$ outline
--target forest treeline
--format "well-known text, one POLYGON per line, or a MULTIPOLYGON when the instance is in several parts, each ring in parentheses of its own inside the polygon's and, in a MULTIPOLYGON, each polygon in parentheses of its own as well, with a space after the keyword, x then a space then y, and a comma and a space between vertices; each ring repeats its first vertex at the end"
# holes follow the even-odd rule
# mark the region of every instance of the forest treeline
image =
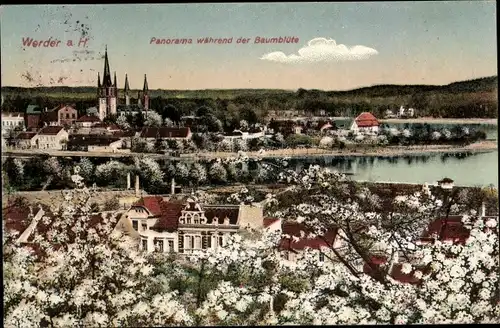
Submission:
MULTIPOLYGON (((296 110, 316 114, 323 110, 330 116, 356 115, 364 111, 369 111, 381 118, 387 109, 395 110, 402 106, 415 108, 418 117, 428 116, 448 118, 498 118, 497 94, 498 86, 498 76, 493 76, 440 86, 424 85, 380 85, 347 91, 328 91, 299 89, 295 91, 267 89, 194 90, 150 90, 150 108, 154 109, 164 116, 167 110, 176 112, 180 115, 195 115, 198 109, 203 106, 209 107, 219 119, 234 121, 244 120, 259 122, 271 111, 296 110)), ((2 112, 22 112, 32 103, 42 107, 52 108, 62 103, 72 103, 82 115, 86 109, 97 105, 97 91, 95 87, 39 87, 35 88, 1 87, 3 99, 2 112)), ((123 93, 119 90, 119 103, 123 103, 123 93)), ((132 96, 138 92, 132 91, 132 96)), ((132 102, 138 101, 132 97, 132 102)))

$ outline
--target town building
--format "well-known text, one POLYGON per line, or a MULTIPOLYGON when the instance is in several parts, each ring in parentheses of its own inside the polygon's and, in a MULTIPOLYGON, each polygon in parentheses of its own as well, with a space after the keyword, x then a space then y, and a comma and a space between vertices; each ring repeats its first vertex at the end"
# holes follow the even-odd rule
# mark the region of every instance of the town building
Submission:
POLYGON ((79 134, 77 135, 70 135, 68 142, 67 149, 71 151, 84 151, 105 152, 109 152, 113 153, 117 152, 122 149, 123 143, 122 138, 111 135, 91 135, 93 134, 85 135, 79 134))
POLYGON ((37 134, 36 132, 25 131, 27 132, 22 132, 17 135, 14 142, 14 146, 20 149, 29 149, 36 148, 36 144, 37 134))
POLYGON ((96 124, 101 122, 99 118, 96 116, 87 114, 81 117, 76 120, 76 126, 80 128, 89 128, 96 124))
POLYGON ((193 136, 189 127, 144 127, 141 132, 140 135, 141 138, 145 138, 148 141, 154 141, 159 139, 162 140, 174 139, 183 140, 188 140, 193 136))
POLYGON ((410 118, 415 116, 415 111, 414 109, 410 107, 411 108, 405 108, 404 106, 400 106, 399 110, 398 111, 398 115, 396 115, 400 118, 410 118))
POLYGON ((39 131, 37 135, 35 140, 35 144, 37 149, 43 149, 62 150, 65 142, 67 142, 69 135, 67 131, 61 126, 46 126, 39 131))
POLYGON ((379 122, 374 115, 368 112, 364 112, 354 119, 358 128, 359 132, 370 133, 378 133, 380 124, 379 122))
POLYGON ((40 106, 34 105, 28 105, 28 106, 25 113, 25 125, 27 129, 29 129, 38 128, 41 124, 41 115, 43 111, 43 110, 40 106))
POLYGON ((25 125, 24 115, 21 113, 2 113, 1 115, 2 127, 2 135, 6 135, 8 134, 10 130, 14 130, 15 129, 20 130, 24 129, 25 125))
POLYGON ((226 243, 227 237, 243 229, 253 229, 257 230, 263 228, 263 209, 260 204, 248 205, 211 205, 201 204, 190 198, 186 202, 172 200, 159 196, 145 196, 128 210, 126 214, 134 230, 138 232, 141 240, 139 249, 149 252, 174 253, 187 254, 195 250, 223 247, 226 243))
POLYGON ((50 110, 45 109, 41 114, 40 121, 44 126, 71 126, 77 119, 78 113, 76 109, 72 106, 68 105, 60 105, 50 110))
POLYGON ((148 84, 146 74, 144 76, 144 83, 143 90, 138 93, 138 102, 137 106, 131 106, 130 101, 130 90, 127 73, 125 77, 124 97, 125 104, 121 105, 118 104, 118 89, 117 85, 116 72, 114 74, 114 78, 112 82, 108 56, 106 46, 105 55, 104 69, 102 83, 98 72, 98 97, 99 101, 98 110, 98 116, 101 121, 110 116, 125 115, 128 113, 137 112, 136 108, 146 112, 150 109, 150 101, 148 84))

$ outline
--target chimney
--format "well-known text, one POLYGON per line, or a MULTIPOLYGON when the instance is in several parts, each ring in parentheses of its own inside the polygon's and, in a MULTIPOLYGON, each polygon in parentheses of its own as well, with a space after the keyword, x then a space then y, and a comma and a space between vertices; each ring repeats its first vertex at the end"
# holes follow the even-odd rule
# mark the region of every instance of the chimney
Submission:
POLYGON ((481 216, 484 217, 486 216, 486 206, 484 201, 483 200, 481 207, 481 216))
POLYGON ((140 197, 140 191, 139 186, 140 188, 139 181, 139 175, 135 175, 135 195, 136 197, 140 197))
POLYGON ((130 171, 127 175, 127 190, 130 190, 131 188, 131 176, 130 171))
POLYGON ((175 193, 175 182, 174 178, 172 178, 171 183, 171 195, 174 195, 175 193))

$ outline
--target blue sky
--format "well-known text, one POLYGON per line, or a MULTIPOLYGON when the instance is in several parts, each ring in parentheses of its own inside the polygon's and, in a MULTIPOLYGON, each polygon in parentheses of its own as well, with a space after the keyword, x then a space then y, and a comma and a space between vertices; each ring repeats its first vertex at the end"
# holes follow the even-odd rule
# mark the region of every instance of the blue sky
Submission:
POLYGON ((461 80, 493 75, 497 73, 496 24, 496 3, 492 1, 448 2, 283 3, 152 5, 1 6, 1 43, 2 85, 34 86, 39 85, 95 85, 97 72, 103 70, 103 62, 100 58, 107 43, 111 69, 117 73, 118 83, 122 88, 126 72, 132 89, 142 87, 143 76, 147 73, 150 89, 261 88, 278 88, 283 89, 314 88, 326 90, 343 90, 377 84, 444 84, 461 80), (46 48, 23 47, 22 39, 28 37, 43 41, 51 37, 62 41, 60 47, 46 48), (300 40, 295 44, 253 44, 256 36, 267 37, 293 36, 300 40), (150 44, 151 37, 162 38, 193 38, 193 45, 162 45, 150 44), (196 39, 202 37, 234 38, 233 44, 196 45, 196 39), (84 29, 90 38, 86 47, 66 46, 66 40, 79 40, 84 29), (234 44, 237 37, 252 38, 248 44, 234 44), (73 52, 84 50, 91 52, 87 54, 73 52), (314 39, 314 46, 307 43, 314 39))

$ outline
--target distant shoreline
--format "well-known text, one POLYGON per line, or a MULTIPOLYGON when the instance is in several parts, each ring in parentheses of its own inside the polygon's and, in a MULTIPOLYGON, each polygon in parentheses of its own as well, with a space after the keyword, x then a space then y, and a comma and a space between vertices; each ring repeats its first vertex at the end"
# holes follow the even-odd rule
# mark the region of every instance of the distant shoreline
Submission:
POLYGON ((398 118, 390 119, 380 119, 379 121, 383 123, 418 123, 441 124, 477 124, 494 125, 498 125, 498 120, 495 118, 442 118, 426 117, 417 118, 411 119, 412 118, 404 119, 396 119, 398 118))
MULTIPOLYGON (((332 149, 310 148, 288 149, 266 150, 262 155, 258 152, 244 152, 250 158, 260 158, 309 157, 334 156, 340 157, 351 156, 380 156, 393 157, 409 155, 421 155, 441 153, 474 152, 489 152, 498 150, 498 144, 496 140, 484 140, 486 141, 477 142, 463 147, 450 145, 406 146, 395 146, 377 147, 363 151, 355 151, 332 149)), ((164 158, 174 160, 189 160, 202 159, 211 160, 219 158, 237 157, 237 153, 231 152, 198 152, 194 154, 183 154, 179 157, 173 157, 161 154, 147 153, 117 153, 72 151, 23 150, 2 151, 2 157, 15 156, 23 157, 33 155, 41 155, 69 157, 79 156, 82 157, 110 157, 108 158, 141 156, 155 158, 155 159, 164 158)))

